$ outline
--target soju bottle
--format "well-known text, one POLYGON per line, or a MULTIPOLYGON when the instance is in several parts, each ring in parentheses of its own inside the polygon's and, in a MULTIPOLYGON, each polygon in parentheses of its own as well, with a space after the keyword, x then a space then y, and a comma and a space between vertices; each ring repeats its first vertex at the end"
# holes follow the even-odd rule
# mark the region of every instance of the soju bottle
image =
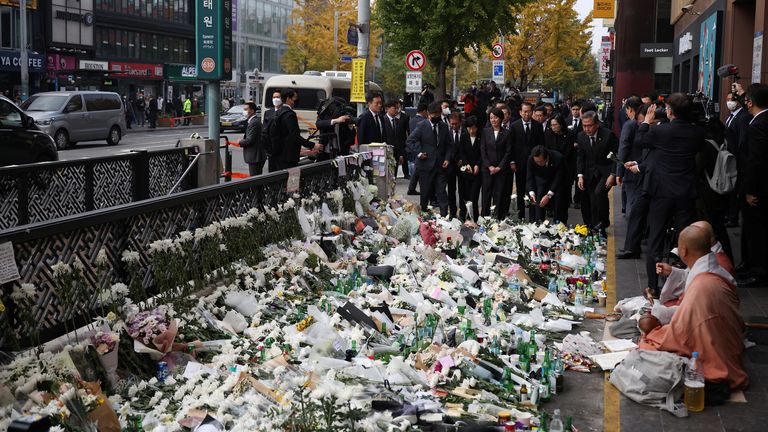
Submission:
POLYGON ((536 357, 538 350, 538 346, 535 340, 536 333, 534 328, 530 332, 530 337, 528 345, 528 350, 529 358, 530 356, 532 362, 536 362, 536 357))

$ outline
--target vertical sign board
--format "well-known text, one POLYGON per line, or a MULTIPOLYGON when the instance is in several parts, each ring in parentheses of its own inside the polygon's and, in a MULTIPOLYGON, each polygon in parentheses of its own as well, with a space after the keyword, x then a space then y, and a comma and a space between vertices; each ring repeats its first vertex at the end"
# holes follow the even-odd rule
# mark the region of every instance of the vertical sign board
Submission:
POLYGON ((504 84, 504 78, 505 74, 504 69, 504 60, 493 60, 493 81, 499 84, 504 84))
POLYGON ((615 0, 594 0, 593 13, 593 18, 597 18, 612 19, 615 17, 615 0))
POLYGON ((761 70, 762 66, 763 46, 763 32, 761 31, 755 33, 753 44, 752 74, 751 83, 757 83, 761 82, 761 70))
POLYGON ((230 80, 232 73, 232 0, 196 0, 196 63, 199 80, 230 80))
POLYGON ((406 72, 406 93, 420 93, 422 89, 422 74, 421 70, 416 72, 406 72))
POLYGON ((352 62, 351 97, 350 98, 350 102, 355 102, 362 103, 366 102, 365 97, 365 81, 366 59, 362 58, 354 58, 352 62))

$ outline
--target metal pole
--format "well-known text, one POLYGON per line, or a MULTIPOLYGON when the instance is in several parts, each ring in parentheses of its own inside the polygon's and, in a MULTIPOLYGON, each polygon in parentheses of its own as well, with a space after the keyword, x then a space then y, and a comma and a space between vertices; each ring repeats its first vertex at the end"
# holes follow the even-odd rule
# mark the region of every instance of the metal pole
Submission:
POLYGON ((453 92, 452 90, 453 99, 456 99, 458 95, 457 88, 457 68, 458 67, 454 66, 453 71, 453 78, 452 82, 453 92))
POLYGON ((338 41, 339 19, 339 14, 338 10, 334 10, 334 51, 336 57, 334 61, 334 70, 338 70, 339 53, 338 46, 338 41))
MULTIPOLYGON (((220 81, 210 81, 206 87, 206 94, 208 118, 208 138, 216 141, 216 147, 218 148, 220 140, 220 109, 221 105, 220 96, 220 81)), ((220 153, 217 149, 216 153, 216 170, 220 165, 220 153)), ((219 174, 217 170, 215 177, 218 178, 219 174)))
POLYGON ((19 0, 20 14, 20 56, 21 88, 21 100, 23 101, 27 99, 29 91, 28 55, 27 50, 27 23, 26 4, 26 0, 19 0))
MULTIPOLYGON (((243 93, 243 86, 242 82, 245 75, 243 68, 243 59, 242 32, 240 26, 241 23, 238 23, 237 35, 237 60, 236 58, 237 64, 238 77, 237 86, 237 98, 241 98, 248 100, 250 99, 243 93)), ((245 2, 239 1, 237 4, 237 14, 238 20, 244 16, 241 5, 245 2)), ((239 100, 235 101, 239 103, 239 100)), ((246 84, 247 82, 247 76, 246 79, 246 84)))
MULTIPOLYGON (((365 82, 368 82, 367 77, 369 50, 370 22, 370 0, 358 0, 358 35, 357 54, 358 58, 366 58, 366 77, 365 82)), ((357 109, 358 115, 361 115, 365 109, 364 104, 358 102, 357 109)))

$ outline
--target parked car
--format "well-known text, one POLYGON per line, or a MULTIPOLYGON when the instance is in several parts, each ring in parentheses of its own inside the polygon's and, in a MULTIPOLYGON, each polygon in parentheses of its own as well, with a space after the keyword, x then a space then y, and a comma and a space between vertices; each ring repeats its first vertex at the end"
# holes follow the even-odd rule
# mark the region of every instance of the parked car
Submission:
POLYGON ((118 93, 94 91, 73 91, 71 92, 51 92, 37 93, 22 103, 21 107, 26 113, 34 118, 37 125, 54 139, 57 148, 61 150, 73 145, 80 141, 88 141, 105 140, 110 145, 117 145, 126 129, 124 106, 118 93))
POLYGON ((227 111, 221 114, 220 119, 220 128, 222 131, 227 130, 236 130, 244 133, 247 126, 247 118, 244 113, 244 109, 245 105, 235 105, 227 110, 227 111))
POLYGON ((34 119, 23 112, 8 98, 0 96, 0 166, 16 165, 59 160, 55 144, 52 138, 36 126, 34 119))

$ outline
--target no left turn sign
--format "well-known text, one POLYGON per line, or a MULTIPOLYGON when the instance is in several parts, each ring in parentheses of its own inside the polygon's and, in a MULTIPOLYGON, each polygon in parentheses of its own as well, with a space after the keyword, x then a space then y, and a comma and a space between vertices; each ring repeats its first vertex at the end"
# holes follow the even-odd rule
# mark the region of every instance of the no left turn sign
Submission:
POLYGON ((503 47, 500 43, 497 43, 492 46, 492 56, 497 59, 503 58, 502 57, 504 52, 504 48, 503 47))
POLYGON ((425 67, 426 63, 426 57, 422 51, 418 50, 411 50, 406 56, 406 65, 410 70, 415 71, 421 71, 425 67))

